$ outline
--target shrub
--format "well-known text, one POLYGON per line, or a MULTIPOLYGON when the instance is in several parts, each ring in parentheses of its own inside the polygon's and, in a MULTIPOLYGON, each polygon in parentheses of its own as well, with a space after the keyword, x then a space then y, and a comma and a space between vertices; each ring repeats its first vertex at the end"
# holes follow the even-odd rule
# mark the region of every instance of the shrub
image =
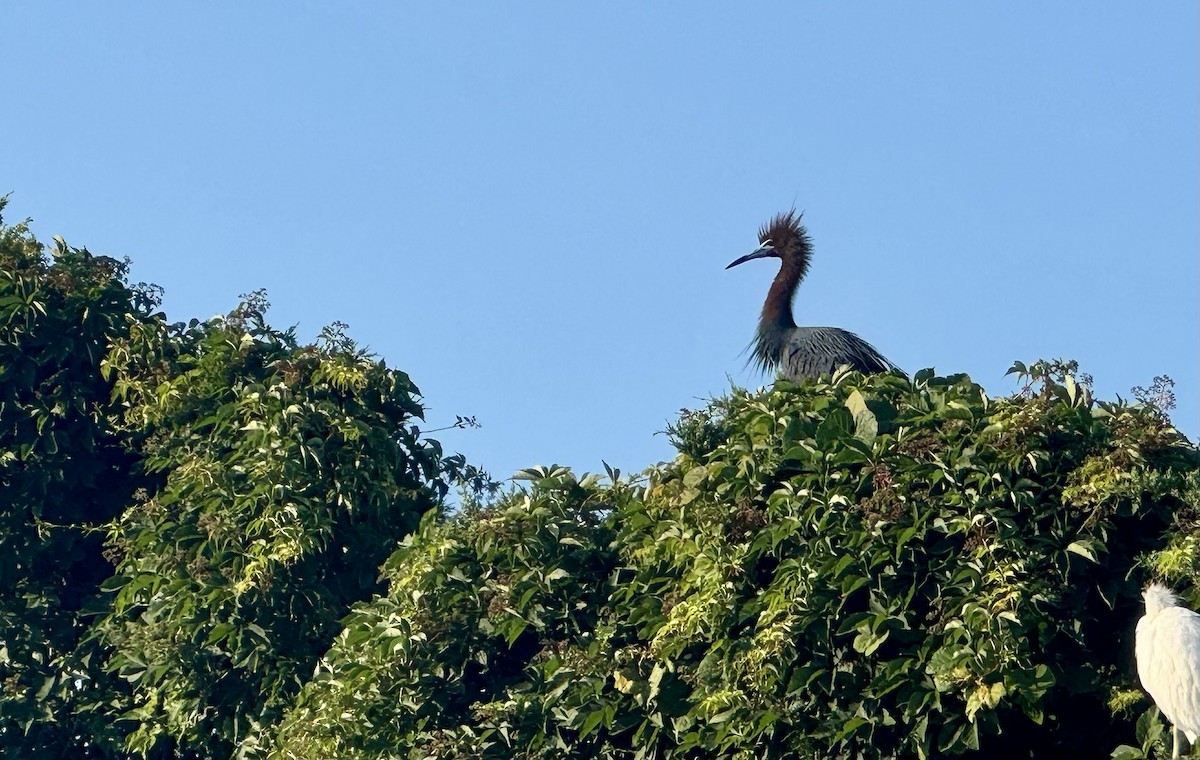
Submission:
POLYGON ((97 671, 98 648, 84 640, 99 586, 112 571, 103 557, 102 525, 119 514, 142 481, 136 470, 137 457, 111 422, 116 411, 110 400, 111 385, 102 378, 99 366, 111 342, 151 319, 151 305, 145 293, 126 285, 124 263, 55 241, 50 258, 25 225, 0 226, 0 685, 0 749, 7 756, 62 757, 105 756, 97 738, 111 734, 106 721, 84 710, 84 705, 122 691, 121 683, 97 671))
POLYGON ((416 423, 423 412, 417 390, 406 375, 359 351, 336 324, 312 346, 266 324, 264 295, 254 293, 228 317, 170 325, 159 311, 156 289, 126 284, 126 264, 57 242, 50 259, 24 225, 0 226, 0 682, 0 747, 6 757, 210 757, 249 756, 292 700, 332 641, 351 605, 380 591, 379 565, 427 511, 438 515, 452 480, 483 475, 421 435, 416 423))
POLYGON ((228 317, 181 327, 158 322, 136 326, 129 338, 115 341, 103 366, 124 409, 123 425, 138 442, 142 468, 158 477, 158 486, 141 492, 110 529, 108 547, 117 571, 104 585, 112 604, 93 632, 112 652, 105 666, 132 686, 132 699, 118 716, 133 728, 125 745, 139 753, 191 753, 210 758, 250 752, 294 697, 333 638, 351 604, 377 592, 378 566, 445 494, 440 448, 422 440, 412 420, 422 413, 411 380, 358 350, 336 329, 317 346, 300 346, 291 331, 275 331, 264 321, 265 299, 256 293, 228 317))
POLYGON ((1132 643, 1142 584, 1153 573, 1179 585, 1200 582, 1200 456, 1167 420, 1173 394, 1168 377, 1134 391, 1137 404, 1097 402, 1072 361, 1015 365, 1025 389, 1010 398, 991 399, 966 376, 837 373, 827 380, 734 394, 683 416, 667 428, 679 456, 634 478, 584 476, 556 467, 524 471, 525 486, 497 496, 486 474, 422 436, 420 396, 409 378, 358 349, 335 323, 311 346, 265 323, 266 297, 253 293, 228 317, 169 325, 153 288, 127 284, 125 264, 56 242, 51 259, 23 225, 0 226, 0 746, 6 757, 303 758, 706 758, 1151 757, 1165 752, 1164 725, 1133 679, 1132 643), (446 514, 445 495, 455 481, 471 490, 460 513, 446 514))
POLYGON ((1130 694, 1133 622, 1141 614, 1139 557, 1162 547, 1174 516, 1196 501, 1196 450, 1152 409, 1092 401, 1088 388, 1044 364, 1015 368, 1030 380, 1026 394, 993 400, 966 377, 837 374, 832 380, 731 397, 673 427, 682 454, 637 482, 576 481, 563 471, 533 473, 531 490, 444 525, 430 523, 388 561, 389 593, 357 609, 279 735, 276 757, 861 757, 1100 757, 1135 735, 1130 694))

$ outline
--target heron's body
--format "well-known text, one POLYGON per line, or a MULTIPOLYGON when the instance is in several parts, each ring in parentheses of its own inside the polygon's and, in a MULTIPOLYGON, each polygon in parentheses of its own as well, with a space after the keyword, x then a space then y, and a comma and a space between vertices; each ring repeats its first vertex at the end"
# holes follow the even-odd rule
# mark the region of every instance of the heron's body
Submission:
POLYGON ((865 373, 887 372, 893 366, 869 344, 853 333, 836 327, 809 327, 795 326, 785 331, 765 331, 760 328, 754 343, 754 359, 763 370, 777 369, 780 375, 795 381, 832 374, 840 365, 848 365, 855 370, 865 373))
POLYGON ((782 377, 795 381, 832 374, 838 367, 845 365, 864 373, 886 372, 894 366, 873 347, 853 333, 836 327, 802 327, 795 324, 792 309, 793 295, 807 272, 811 255, 811 242, 798 214, 788 212, 773 219, 759 231, 760 247, 730 264, 729 268, 755 258, 778 257, 782 263, 765 300, 753 346, 753 360, 764 370, 774 370, 782 377))
MULTIPOLYGON (((1155 583, 1145 589, 1146 614, 1137 623, 1135 652, 1138 675, 1143 686, 1175 730, 1184 733, 1190 743, 1194 743, 1200 734, 1200 614, 1179 605, 1176 598, 1165 586, 1155 583)), ((1180 757, 1178 736, 1175 736, 1173 757, 1180 757)))

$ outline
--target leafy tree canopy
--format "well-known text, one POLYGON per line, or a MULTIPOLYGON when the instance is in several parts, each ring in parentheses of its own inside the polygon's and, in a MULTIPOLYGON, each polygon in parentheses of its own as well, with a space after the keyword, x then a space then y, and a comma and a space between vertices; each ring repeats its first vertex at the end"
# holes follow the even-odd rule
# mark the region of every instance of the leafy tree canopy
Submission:
POLYGON ((707 758, 1154 757, 1166 752, 1163 722, 1137 689, 1131 640, 1144 581, 1155 574, 1183 587, 1200 577, 1200 457, 1168 421, 1169 379, 1135 391, 1136 403, 1097 401, 1072 363, 1015 364, 1027 387, 1013 397, 990 398, 966 376, 837 373, 830 379, 719 398, 668 426, 679 456, 635 476, 579 477, 559 466, 530 469, 506 493, 487 495, 488 478, 422 434, 420 396, 407 376, 357 348, 335 324, 312 346, 266 324, 266 297, 255 292, 227 317, 172 325, 159 311, 156 290, 127 283, 127 264, 57 242, 49 254, 21 224, 0 227, 0 741, 6 757, 299 758, 707 758), (446 510, 447 494, 457 482, 471 486, 459 510, 446 510))
POLYGON ((530 488, 446 523, 429 522, 388 561, 389 593, 358 608, 279 731, 274 757, 396 757, 497 757, 1004 757, 1105 757, 1122 741, 1134 742, 1138 697, 1131 674, 1132 624, 1141 613, 1139 560, 1162 548, 1171 531, 1190 530, 1200 496, 1195 450, 1155 409, 1093 401, 1086 387, 1044 365, 1015 367, 1031 385, 1015 398, 990 399, 966 377, 838 374, 833 380, 732 396, 684 417, 671 428, 681 455, 635 480, 577 479, 558 467, 527 471, 530 488))
POLYGON ((437 512, 462 462, 446 458, 415 426, 423 411, 410 378, 359 350, 335 325, 314 345, 299 345, 292 331, 278 331, 265 324, 266 298, 252 293, 229 317, 171 325, 160 312, 155 289, 125 284, 125 264, 56 242, 50 259, 22 224, 0 232, 0 445, 3 645, 0 741, 34 752, 224 757, 253 746, 300 689, 353 603, 378 592, 379 565, 427 511, 437 512))

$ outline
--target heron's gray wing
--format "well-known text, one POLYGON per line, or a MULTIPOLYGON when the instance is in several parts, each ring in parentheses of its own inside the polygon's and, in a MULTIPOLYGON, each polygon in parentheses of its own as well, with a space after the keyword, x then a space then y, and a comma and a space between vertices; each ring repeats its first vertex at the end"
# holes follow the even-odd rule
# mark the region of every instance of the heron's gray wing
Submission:
POLYGON ((855 370, 866 373, 887 372, 894 366, 872 346, 851 332, 839 328, 827 327, 796 327, 784 350, 779 374, 794 380, 831 374, 841 365, 848 364, 855 370))

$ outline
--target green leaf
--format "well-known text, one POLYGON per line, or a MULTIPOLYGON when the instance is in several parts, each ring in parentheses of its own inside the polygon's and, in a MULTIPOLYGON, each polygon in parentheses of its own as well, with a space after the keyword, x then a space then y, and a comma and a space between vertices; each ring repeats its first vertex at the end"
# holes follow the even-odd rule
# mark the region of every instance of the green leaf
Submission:
POLYGON ((1072 542, 1066 547, 1066 551, 1074 553, 1084 557, 1093 563, 1097 563, 1098 561, 1094 547, 1094 543, 1090 540, 1084 539, 1072 542))
POLYGON ((707 480, 709 473, 707 468, 701 464, 690 469, 685 475, 683 479, 685 486, 692 488, 696 488, 707 480))
POLYGON ((815 436, 818 449, 826 452, 835 441, 853 436, 854 427, 854 417, 843 407, 832 409, 818 427, 815 436))
POLYGON ((873 443, 878 434, 878 423, 875 415, 868 407, 859 390, 855 389, 848 396, 845 403, 847 410, 853 415, 854 425, 854 434, 856 438, 868 444, 873 443))
POLYGON ((886 630, 880 633, 867 630, 863 630, 854 640, 853 647, 856 651, 866 655, 870 655, 876 651, 889 637, 890 631, 886 630))

